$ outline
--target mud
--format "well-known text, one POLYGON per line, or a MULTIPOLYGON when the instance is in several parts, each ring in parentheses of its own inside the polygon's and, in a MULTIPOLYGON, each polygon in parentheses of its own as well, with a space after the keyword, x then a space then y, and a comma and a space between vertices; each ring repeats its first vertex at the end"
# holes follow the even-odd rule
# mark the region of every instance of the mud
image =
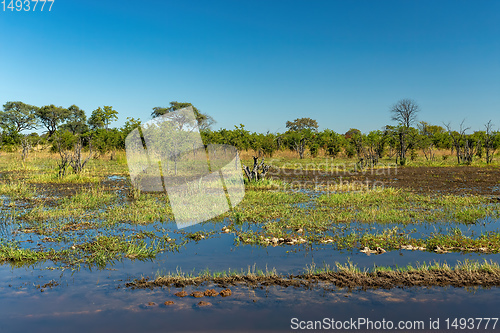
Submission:
POLYGON ((453 194, 468 194, 493 196, 495 200, 500 200, 500 167, 481 167, 459 166, 457 167, 405 167, 378 169, 367 169, 363 171, 353 172, 346 171, 330 172, 315 170, 276 169, 270 174, 272 178, 284 180, 289 183, 302 185, 306 187, 314 187, 328 184, 333 185, 342 182, 347 183, 356 181, 370 186, 374 185, 385 186, 410 190, 416 193, 453 194))
MULTIPOLYGON (((126 287, 133 289, 151 289, 159 287, 183 287, 191 285, 214 284, 224 288, 230 285, 243 285, 255 287, 273 286, 292 287, 311 287, 321 284, 321 286, 334 286, 342 288, 387 289, 402 287, 436 286, 441 287, 451 286, 456 287, 471 287, 476 286, 487 287, 500 286, 500 271, 481 271, 459 270, 435 269, 436 270, 421 271, 417 270, 404 272, 392 271, 383 271, 366 273, 362 272, 341 271, 316 274, 293 275, 285 276, 278 275, 270 276, 236 276, 212 278, 204 277, 191 278, 187 279, 181 278, 158 278, 154 280, 143 278, 126 284, 126 287)), ((220 292, 221 296, 228 296, 232 293, 228 288, 220 292)))

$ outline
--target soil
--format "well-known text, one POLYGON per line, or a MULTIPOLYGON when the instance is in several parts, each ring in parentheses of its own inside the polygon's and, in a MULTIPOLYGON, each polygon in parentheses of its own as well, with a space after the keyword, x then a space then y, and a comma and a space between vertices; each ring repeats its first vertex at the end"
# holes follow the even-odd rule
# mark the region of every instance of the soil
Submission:
POLYGON ((376 169, 368 169, 362 172, 351 172, 347 171, 329 172, 314 170, 275 169, 270 174, 272 178, 284 180, 289 183, 312 188, 316 186, 337 184, 341 182, 346 183, 358 182, 372 186, 387 186, 409 190, 417 193, 450 194, 460 195, 465 194, 491 196, 500 201, 500 167, 481 167, 459 166, 457 167, 407 167, 376 169))
MULTIPOLYGON (((320 283, 323 287, 332 286, 344 288, 367 288, 374 289, 381 288, 388 289, 400 287, 440 286, 467 287, 478 286, 487 287, 500 286, 500 271, 477 271, 436 269, 438 270, 400 272, 392 271, 365 273, 359 273, 347 271, 340 271, 315 274, 280 276, 235 276, 209 279, 205 277, 183 279, 183 283, 179 283, 182 278, 158 278, 154 280, 144 278, 125 284, 132 289, 152 289, 156 287, 198 285, 206 283, 213 283, 220 286, 235 285, 246 285, 254 287, 274 286, 291 287, 311 287, 320 283)), ((229 296, 228 288, 221 292, 221 296, 229 296)))

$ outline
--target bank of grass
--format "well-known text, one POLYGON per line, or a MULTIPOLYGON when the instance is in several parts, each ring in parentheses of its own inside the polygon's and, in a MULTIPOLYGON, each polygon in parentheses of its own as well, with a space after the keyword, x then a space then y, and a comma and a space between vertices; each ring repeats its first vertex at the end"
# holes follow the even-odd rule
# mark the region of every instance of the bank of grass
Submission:
POLYGON ((0 262, 6 262, 15 267, 29 266, 38 263, 50 260, 56 265, 67 268, 76 269, 83 267, 92 268, 92 267, 103 268, 125 258, 143 260, 154 259, 159 252, 178 250, 180 245, 168 238, 164 237, 148 242, 135 236, 114 235, 114 236, 101 235, 89 240, 73 239, 76 243, 57 250, 52 248, 45 249, 43 248, 38 249, 22 248, 18 242, 3 242, 0 246, 0 262))
POLYGON ((271 234, 266 231, 251 231, 253 230, 235 231, 238 237, 237 241, 244 244, 253 244, 263 246, 286 246, 297 243, 305 243, 306 245, 321 244, 331 247, 336 250, 348 250, 353 249, 360 250, 366 247, 374 251, 378 248, 382 248, 386 251, 405 249, 432 251, 439 253, 452 252, 465 252, 500 253, 500 233, 496 232, 492 232, 484 233, 477 237, 470 237, 463 235, 458 229, 447 234, 435 233, 426 238, 412 238, 409 233, 406 233, 395 227, 374 234, 352 231, 348 234, 340 233, 331 233, 327 235, 320 232, 314 232, 302 234, 293 229, 287 229, 271 234))
POLYGON ((253 286, 257 285, 266 286, 274 285, 285 286, 303 286, 308 287, 320 283, 324 286, 333 285, 338 287, 389 288, 401 286, 445 286, 449 285, 458 286, 500 286, 500 267, 495 261, 479 261, 465 260, 454 265, 439 262, 419 263, 402 267, 377 267, 361 269, 356 265, 349 261, 343 264, 337 262, 332 266, 326 264, 318 268, 314 263, 306 267, 303 272, 295 275, 291 274, 286 275, 278 274, 275 269, 269 270, 256 270, 254 264, 253 269, 249 266, 248 270, 211 272, 207 269, 195 274, 186 274, 179 271, 162 275, 158 275, 153 279, 145 278, 137 279, 125 285, 130 288, 181 287, 192 285, 197 286, 207 284, 217 284, 222 286, 243 284, 253 286))
POLYGON ((406 224, 424 221, 428 222, 451 221, 462 223, 474 223, 478 220, 486 217, 499 218, 500 214, 498 204, 492 204, 488 198, 479 196, 465 195, 461 196, 455 195, 436 195, 416 194, 405 190, 390 188, 376 188, 370 190, 354 192, 325 194, 321 196, 315 201, 316 205, 315 211, 322 213, 325 218, 333 222, 346 222, 355 221, 367 223, 371 222, 384 223, 401 223, 406 224))
POLYGON ((7 180, 0 182, 0 195, 8 197, 11 201, 20 200, 26 200, 34 198, 37 194, 37 190, 31 185, 24 182, 20 182, 7 180))
POLYGON ((58 154, 44 150, 31 153, 25 161, 22 161, 19 153, 2 153, 2 157, 0 160, 0 174, 3 174, 3 178, 12 180, 21 181, 25 183, 32 183, 45 184, 45 183, 68 184, 97 183, 105 179, 109 174, 128 176, 128 170, 125 153, 124 151, 116 151, 112 160, 110 153, 89 160, 82 172, 77 174, 72 171, 71 167, 68 167, 66 175, 62 177, 58 176, 59 170, 58 165, 60 158, 58 154))
POLYGON ((263 229, 259 232, 246 232, 239 237, 246 243, 259 243, 264 246, 262 239, 275 237, 279 238, 298 237, 294 230, 308 231, 304 238, 313 242, 318 241, 325 232, 335 229, 337 225, 353 223, 374 224, 399 224, 408 225, 422 223, 433 223, 450 222, 460 224, 473 224, 485 218, 500 219, 500 204, 491 202, 488 198, 477 196, 435 195, 417 194, 399 189, 387 188, 380 188, 370 189, 366 187, 359 191, 351 192, 335 192, 323 194, 311 199, 305 193, 297 192, 247 191, 244 199, 233 211, 240 221, 258 224, 263 229))

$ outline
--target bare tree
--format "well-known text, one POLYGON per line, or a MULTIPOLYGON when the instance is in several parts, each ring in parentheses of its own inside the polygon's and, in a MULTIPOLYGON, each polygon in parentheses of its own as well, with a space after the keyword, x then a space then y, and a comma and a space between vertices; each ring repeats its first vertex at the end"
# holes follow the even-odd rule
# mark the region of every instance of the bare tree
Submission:
POLYGON ((26 136, 21 139, 22 151, 21 155, 23 162, 27 159, 28 155, 32 148, 32 145, 28 137, 26 136))
POLYGON ((262 158, 260 165, 258 162, 258 157, 253 156, 254 162, 254 163, 252 171, 248 166, 243 166, 243 169, 249 181, 256 181, 265 178, 265 177, 271 166, 269 165, 265 165, 264 162, 264 158, 262 158))
POLYGON ((60 156, 60 162, 58 163, 59 171, 59 177, 65 177, 68 166, 72 167, 74 173, 80 173, 83 169, 87 163, 93 156, 92 143, 89 138, 89 152, 86 158, 82 157, 83 142, 81 137, 78 137, 77 141, 73 146, 73 150, 66 147, 61 137, 57 134, 55 141, 58 152, 60 156))
POLYGON ((58 135, 55 140, 56 146, 57 146, 57 150, 60 156, 60 161, 58 164, 59 169, 58 176, 63 178, 66 174, 67 168, 69 166, 70 156, 71 158, 71 153, 65 149, 64 149, 62 140, 60 136, 58 135))
POLYGON ((303 137, 299 140, 294 142, 294 150, 298 152, 299 154, 299 158, 302 159, 303 159, 306 145, 305 146, 306 140, 307 139, 303 137))
POLYGON ((416 102, 410 99, 405 98, 400 100, 395 104, 391 107, 390 111, 392 115, 391 119, 398 122, 400 126, 398 136, 400 146, 399 149, 399 154, 400 164, 404 165, 406 162, 406 153, 411 144, 408 139, 408 133, 411 126, 416 120, 417 113, 421 110, 420 109, 416 102))
POLYGON ((82 158, 82 151, 83 145, 82 140, 80 137, 74 147, 74 151, 72 156, 71 157, 70 164, 73 169, 74 173, 79 173, 82 171, 86 164, 92 156, 93 155, 92 148, 92 143, 93 142, 89 141, 89 152, 86 158, 82 158))
POLYGON ((489 120, 487 124, 485 124, 484 146, 485 150, 486 158, 486 163, 489 164, 491 163, 496 149, 495 150, 494 138, 493 125, 491 120, 489 120))
POLYGON ((481 146, 481 142, 477 142, 476 145, 467 137, 466 131, 470 129, 470 127, 464 127, 465 118, 460 124, 459 131, 452 131, 450 123, 444 124, 448 131, 452 139, 454 148, 456 152, 457 160, 458 164, 462 163, 471 164, 473 157, 477 152, 481 146))
POLYGON ((392 117, 391 119, 398 122, 402 126, 409 128, 416 120, 417 113, 421 110, 415 101, 406 98, 400 100, 395 104, 391 108, 392 117))

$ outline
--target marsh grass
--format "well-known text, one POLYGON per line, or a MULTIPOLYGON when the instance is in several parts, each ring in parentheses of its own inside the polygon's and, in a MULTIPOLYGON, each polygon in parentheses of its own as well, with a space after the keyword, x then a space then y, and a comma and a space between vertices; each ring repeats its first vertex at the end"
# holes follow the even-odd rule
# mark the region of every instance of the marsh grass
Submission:
POLYGON ((310 287, 319 283, 323 285, 332 284, 341 287, 353 288, 357 287, 370 288, 392 288, 398 286, 427 286, 434 285, 445 286, 449 285, 458 286, 500 286, 500 268, 498 264, 492 261, 481 262, 477 261, 466 260, 451 266, 446 263, 432 262, 400 267, 379 267, 375 266, 371 269, 365 268, 361 269, 350 261, 344 264, 337 262, 332 266, 325 264, 319 268, 313 263, 305 268, 302 273, 296 275, 290 274, 277 274, 275 269, 263 271, 258 273, 241 271, 237 273, 233 271, 211 272, 207 270, 196 273, 185 274, 179 270, 175 273, 161 274, 157 273, 156 278, 152 280, 145 278, 137 279, 125 285, 131 288, 150 288, 167 286, 184 287, 189 285, 216 284, 223 286, 229 284, 235 285, 240 284, 268 286, 273 285, 301 287, 310 287))
POLYGON ((7 182, 0 182, 0 194, 8 197, 12 200, 25 200, 34 198, 37 194, 36 189, 32 186, 24 182, 18 182, 10 180, 5 181, 7 182))
MULTIPOLYGON (((153 259, 158 253, 175 250, 190 241, 203 241, 204 236, 216 234, 219 230, 210 233, 180 233, 183 238, 173 242, 167 237, 159 237, 151 233, 133 230, 130 235, 116 235, 115 227, 143 225, 173 221, 174 217, 167 196, 162 193, 147 193, 136 191, 128 184, 128 195, 115 192, 103 185, 110 175, 128 175, 125 154, 119 151, 112 161, 106 156, 89 161, 88 167, 80 174, 69 174, 65 177, 57 177, 57 158, 45 152, 36 152, 21 164, 17 155, 4 154, 0 160, 0 194, 15 208, 10 211, 12 218, 9 224, 18 232, 51 239, 46 245, 48 249, 24 248, 17 243, 3 243, 0 252, 0 260, 19 265, 48 260, 71 266, 84 265, 102 267, 122 259, 153 259), (38 184, 55 183, 61 190, 62 198, 40 199, 44 194, 36 190, 38 184), (29 201, 30 205, 22 207, 20 200, 29 201), (64 193, 65 187, 73 190, 64 193)), ((430 251, 440 248, 452 251, 477 251, 492 253, 500 252, 500 233, 488 233, 475 238, 467 237, 456 231, 448 234, 433 234, 424 239, 413 239, 406 233, 394 227, 375 234, 352 231, 334 231, 338 224, 361 223, 397 223, 406 224, 447 221, 462 223, 474 223, 486 217, 500 218, 499 205, 479 196, 423 195, 390 188, 371 188, 362 184, 354 188, 350 185, 322 188, 323 192, 314 193, 298 191, 283 181, 268 179, 245 184, 246 193, 242 202, 231 211, 206 223, 220 222, 227 218, 236 234, 236 242, 268 246, 264 239, 272 237, 295 239, 302 236, 306 241, 305 246, 326 241, 335 249, 358 249, 366 246, 372 248, 399 249, 403 245, 422 247, 430 251), (253 223, 254 232, 247 227, 253 223)), ((322 168, 323 159, 297 160, 304 168, 322 168)), ((269 273, 254 269, 250 271, 230 273, 251 276, 261 276, 269 273)), ((344 168, 345 160, 339 159, 336 168, 344 168)), ((214 272, 211 277, 221 277, 222 272, 214 272)), ((284 165, 287 160, 280 161, 278 156, 276 163, 284 165)))

